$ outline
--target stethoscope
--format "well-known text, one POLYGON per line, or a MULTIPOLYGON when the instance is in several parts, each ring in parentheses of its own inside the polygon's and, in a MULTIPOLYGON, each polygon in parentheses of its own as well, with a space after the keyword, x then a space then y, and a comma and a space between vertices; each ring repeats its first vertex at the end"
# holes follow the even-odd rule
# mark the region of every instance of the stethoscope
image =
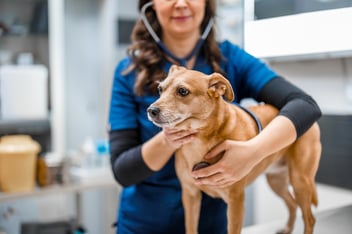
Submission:
POLYGON ((141 9, 141 18, 148 31, 157 44, 164 52, 165 53, 174 60, 178 62, 182 66, 186 66, 188 60, 189 60, 196 54, 197 54, 203 44, 209 33, 213 25, 213 19, 210 19, 204 31, 193 50, 186 57, 182 58, 180 58, 174 55, 165 45, 160 39, 155 32, 148 21, 146 17, 145 12, 147 8, 153 5, 153 2, 147 2, 141 9))

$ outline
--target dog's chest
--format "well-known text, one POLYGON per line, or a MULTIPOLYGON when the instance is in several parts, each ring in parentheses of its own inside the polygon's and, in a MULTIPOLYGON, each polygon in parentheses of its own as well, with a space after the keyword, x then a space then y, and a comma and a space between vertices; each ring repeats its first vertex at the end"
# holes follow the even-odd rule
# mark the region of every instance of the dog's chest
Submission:
POLYGON ((198 139, 195 139, 190 143, 183 146, 180 150, 181 158, 182 156, 187 163, 186 167, 191 168, 195 165, 194 164, 198 163, 202 161, 204 156, 208 151, 210 149, 208 145, 207 145, 202 141, 198 139))
POLYGON ((180 148, 176 154, 176 158, 175 162, 176 170, 178 177, 185 188, 189 190, 196 190, 200 189, 209 195, 213 197, 220 197, 224 198, 226 196, 213 189, 206 186, 198 186, 194 184, 194 179, 191 175, 192 169, 194 165, 200 162, 204 161, 204 156, 215 144, 215 142, 211 143, 209 141, 205 144, 202 140, 196 139, 190 144, 185 145, 180 148))

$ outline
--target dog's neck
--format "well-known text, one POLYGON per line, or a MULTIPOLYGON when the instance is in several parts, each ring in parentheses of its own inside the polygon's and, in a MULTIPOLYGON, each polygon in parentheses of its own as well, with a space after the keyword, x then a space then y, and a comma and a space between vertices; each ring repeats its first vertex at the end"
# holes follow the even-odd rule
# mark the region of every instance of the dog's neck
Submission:
POLYGON ((209 118, 213 120, 212 122, 206 121, 207 122, 204 126, 204 127, 200 133, 200 137, 202 137, 209 141, 209 139, 214 139, 214 137, 217 142, 227 139, 227 135, 233 132, 232 131, 232 130, 227 128, 228 125, 229 127, 229 121, 236 123, 236 113, 232 111, 229 107, 230 104, 221 99, 219 102, 214 105, 214 107, 209 116, 209 118))
MULTIPOLYGON (((205 162, 208 164, 213 164, 221 159, 222 155, 215 157, 210 160, 204 160, 204 155, 211 149, 216 145, 228 138, 233 131, 233 129, 229 129, 225 126, 234 126, 237 117, 236 112, 229 108, 230 104, 222 100, 215 104, 213 110, 210 111, 209 119, 213 120, 211 124, 209 121, 193 121, 198 123, 200 122, 204 122, 204 125, 193 128, 193 130, 197 130, 198 132, 195 139, 191 142, 185 145, 180 149, 186 152, 193 152, 192 158, 191 156, 186 159, 189 169, 193 169, 195 165, 201 162, 205 162), (229 121, 234 122, 229 125, 229 121), (193 153, 197 151, 197 156, 193 153)), ((187 124, 189 130, 192 126, 192 120, 190 119, 187 124)), ((183 154, 187 156, 187 153, 183 154)))

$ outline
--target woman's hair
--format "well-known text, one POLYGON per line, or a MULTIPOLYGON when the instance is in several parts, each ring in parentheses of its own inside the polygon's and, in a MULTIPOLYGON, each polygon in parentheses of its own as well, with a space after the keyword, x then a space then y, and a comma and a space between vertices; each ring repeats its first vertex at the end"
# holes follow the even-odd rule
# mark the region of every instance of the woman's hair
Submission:
MULTIPOLYGON (((135 93, 140 96, 144 95, 145 93, 156 94, 157 90, 158 82, 164 79, 166 75, 163 70, 163 61, 165 61, 165 56, 163 52, 159 47, 147 30, 142 20, 138 19, 133 29, 131 37, 132 42, 127 51, 132 59, 132 65, 124 72, 128 73, 135 69, 137 75, 134 88, 135 93)), ((213 26, 200 51, 210 64, 214 72, 221 72, 220 62, 222 58, 220 50, 216 41, 214 28, 213 26)), ((216 11, 216 0, 206 0, 206 8, 203 20, 201 24, 201 32, 204 31, 210 19, 215 17, 216 11)), ((152 7, 148 7, 146 10, 145 15, 156 34, 161 38, 162 29, 157 19, 156 13, 152 7)), ((152 0, 139 0, 139 11, 141 11, 142 7, 152 0)))

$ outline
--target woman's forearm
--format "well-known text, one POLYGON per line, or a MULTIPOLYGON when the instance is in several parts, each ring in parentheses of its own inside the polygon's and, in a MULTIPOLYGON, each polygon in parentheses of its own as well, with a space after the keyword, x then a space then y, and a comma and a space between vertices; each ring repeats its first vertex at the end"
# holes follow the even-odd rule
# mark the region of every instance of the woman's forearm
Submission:
POLYGON ((143 144, 141 144, 138 135, 138 130, 134 129, 128 130, 110 131, 110 149, 112 170, 116 180, 118 182, 123 186, 129 186, 138 183, 142 181, 151 175, 156 171, 162 168, 170 158, 175 150, 175 149, 166 142, 162 131, 161 132, 143 144))
POLYGON ((142 156, 145 162, 152 170, 156 171, 161 169, 166 163, 177 149, 183 145, 193 140, 197 134, 197 130, 185 130, 174 128, 175 129, 169 128, 163 128, 163 130, 142 146, 142 156))
POLYGON ((297 135, 295 126, 290 119, 284 116, 279 115, 270 122, 266 128, 264 128, 262 132, 255 137, 250 140, 249 143, 254 146, 257 153, 255 157, 260 157, 259 159, 260 161, 271 154, 280 150, 293 143, 296 139, 297 135))
POLYGON ((110 149, 112 170, 116 180, 123 186, 127 186, 139 183, 163 167, 172 156, 177 148, 193 139, 195 132, 193 131, 181 130, 165 129, 146 142, 142 144, 139 138, 139 133, 138 129, 129 129, 125 130, 119 130, 111 131, 109 135, 110 141, 110 149))
POLYGON ((151 170, 156 171, 160 170, 167 162, 171 157, 176 149, 169 145, 165 139, 164 133, 161 131, 155 136, 153 138, 146 142, 142 145, 142 157, 145 163, 151 170))
POLYGON ((206 154, 204 158, 209 159, 215 157, 223 152, 223 156, 220 161, 212 165, 192 172, 192 176, 194 177, 197 184, 204 184, 222 187, 232 184, 240 180, 245 176, 259 163, 264 159, 273 153, 282 149, 294 142, 296 139, 296 130, 294 125, 291 120, 284 116, 279 115, 272 120, 263 130, 262 132, 253 138, 247 141, 242 141, 226 140, 215 147, 206 154))
POLYGON ((142 181, 154 173, 145 163, 142 157, 141 148, 143 147, 139 138, 139 133, 137 129, 128 129, 126 130, 117 130, 109 132, 110 145, 111 165, 114 176, 117 182, 123 186, 129 186, 138 183, 142 181))

